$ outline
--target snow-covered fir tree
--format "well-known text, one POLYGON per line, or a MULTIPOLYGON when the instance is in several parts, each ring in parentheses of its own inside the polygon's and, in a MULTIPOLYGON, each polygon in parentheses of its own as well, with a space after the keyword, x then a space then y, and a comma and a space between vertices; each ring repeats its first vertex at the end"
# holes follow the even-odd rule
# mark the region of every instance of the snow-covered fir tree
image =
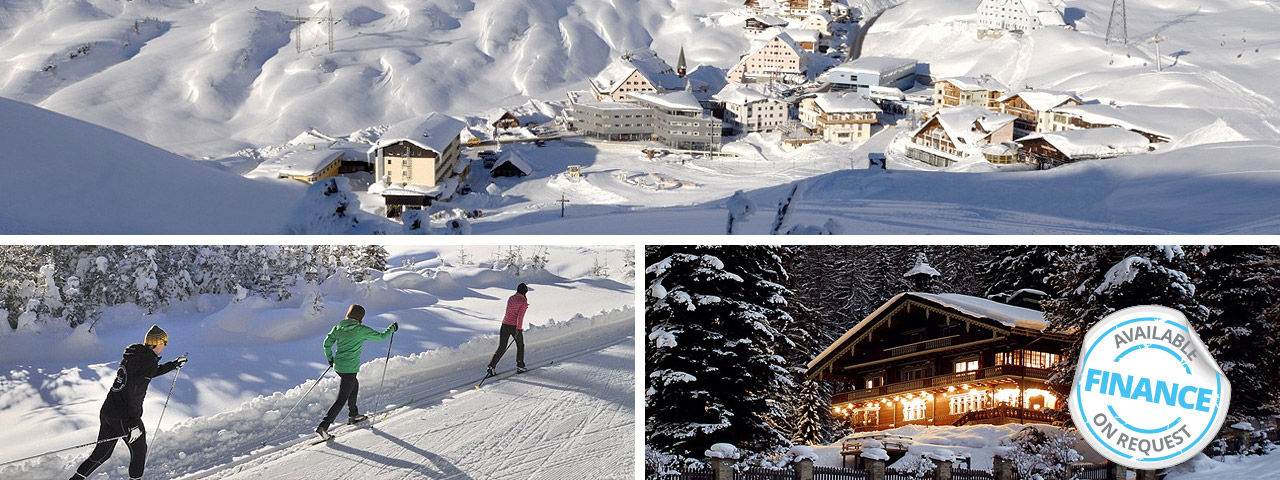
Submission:
POLYGON ((795 401, 798 405, 796 414, 797 422, 792 438, 793 442, 800 445, 815 445, 827 443, 829 440, 827 424, 831 421, 829 395, 822 382, 814 380, 806 380, 801 383, 798 396, 795 401))
POLYGON ((774 325, 790 321, 784 296, 786 289, 780 283, 786 280, 777 248, 765 246, 660 246, 646 249, 646 327, 647 331, 646 380, 646 440, 658 450, 698 458, 713 443, 729 443, 760 452, 787 445, 787 435, 768 421, 776 408, 767 401, 771 393, 790 386, 785 360, 775 352, 775 346, 786 341, 774 325))
POLYGON ((1206 246, 1189 253, 1201 268, 1196 282, 1200 300, 1207 309, 1207 319, 1197 331, 1230 381, 1232 388, 1232 399, 1226 422, 1232 423, 1251 418, 1264 418, 1280 413, 1280 380, 1277 376, 1278 363, 1275 352, 1280 351, 1280 246, 1206 246))
POLYGON ((1087 330, 1104 317, 1123 308, 1148 304, 1161 305, 1181 311, 1193 325, 1202 325, 1208 311, 1195 297, 1196 289, 1192 279, 1198 270, 1180 246, 1072 246, 1060 257, 1056 270, 1049 276, 1049 284, 1056 293, 1055 297, 1046 299, 1042 305, 1050 330, 1070 335, 1074 343, 1064 351, 1063 360, 1055 368, 1049 384, 1065 387, 1060 393, 1065 394, 1074 376, 1081 343, 1087 330))
POLYGON ((1051 289, 1048 283, 1048 276, 1054 270, 1056 260, 1066 247, 1047 245, 1002 245, 981 248, 983 252, 992 260, 982 264, 981 276, 985 289, 985 297, 1003 301, 1015 292, 1024 289, 1036 290, 1048 294, 1051 289))
POLYGON ((1010 439, 1006 441, 1008 447, 1005 457, 1010 460, 1019 478, 1038 478, 1044 480, 1066 480, 1075 478, 1072 464, 1084 458, 1073 448, 1078 439, 1074 432, 1069 430, 1054 430, 1048 433, 1034 426, 1028 426, 1019 431, 1010 439))

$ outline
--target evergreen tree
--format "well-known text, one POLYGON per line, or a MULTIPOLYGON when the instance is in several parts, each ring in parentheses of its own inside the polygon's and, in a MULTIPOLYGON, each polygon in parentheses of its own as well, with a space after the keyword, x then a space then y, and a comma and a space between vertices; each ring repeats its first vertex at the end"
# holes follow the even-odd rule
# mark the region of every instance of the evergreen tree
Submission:
POLYGON ((1066 247, 1041 245, 984 246, 981 250, 991 260, 983 263, 980 272, 981 281, 985 288, 984 297, 1002 300, 1021 289, 1032 289, 1047 293, 1052 290, 1048 282, 1048 277, 1054 269, 1055 261, 1063 252, 1066 247))
POLYGON ((816 445, 826 443, 829 438, 828 431, 832 416, 830 410, 829 395, 826 391, 822 382, 815 380, 804 380, 801 385, 800 392, 796 401, 799 405, 797 416, 798 420, 792 439, 795 444, 816 445))
POLYGON ((1273 246, 1210 246, 1199 249, 1193 256, 1201 270, 1197 283, 1201 300, 1207 309, 1207 319, 1197 331, 1230 381, 1232 388, 1232 399, 1227 421, 1232 423, 1250 418, 1265 417, 1280 413, 1280 386, 1273 375, 1279 363, 1274 354, 1280 349, 1280 248, 1273 246))
POLYGON ((1071 246, 1059 260, 1059 265, 1048 281, 1057 294, 1042 304, 1050 330, 1070 335, 1074 343, 1065 349, 1062 362, 1055 366, 1050 384, 1058 386, 1064 397, 1073 379, 1082 341, 1087 330, 1107 315, 1124 308, 1149 304, 1160 305, 1180 311, 1195 325, 1203 324, 1207 310, 1194 296, 1195 288, 1191 276, 1199 272, 1180 246, 1071 246))
POLYGON ((768 400, 772 394, 791 385, 784 360, 775 350, 775 346, 786 341, 775 325, 791 321, 785 310, 785 276, 777 248, 764 246, 665 246, 648 248, 646 315, 647 341, 646 372, 646 439, 659 450, 696 458, 713 443, 729 443, 754 450, 770 450, 787 444, 787 437, 768 420, 777 412, 768 400))

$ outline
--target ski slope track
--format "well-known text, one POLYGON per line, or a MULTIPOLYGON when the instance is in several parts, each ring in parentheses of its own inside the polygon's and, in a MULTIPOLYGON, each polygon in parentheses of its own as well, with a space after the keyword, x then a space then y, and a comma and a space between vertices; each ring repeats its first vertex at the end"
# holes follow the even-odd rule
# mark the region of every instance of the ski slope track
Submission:
MULTIPOLYGON (((336 394, 337 379, 330 375, 288 418, 281 418, 300 398, 314 379, 308 380, 289 391, 255 399, 234 410, 206 417, 196 417, 149 436, 148 476, 159 478, 373 478, 631 478, 634 466, 634 308, 625 308, 532 328, 526 331, 526 362, 533 365, 554 361, 551 365, 475 388, 496 345, 496 336, 482 336, 460 346, 390 359, 379 406, 374 406, 383 360, 369 361, 362 370, 360 405, 373 424, 358 429, 335 422, 336 439, 313 446, 314 429, 336 394)), ((86 452, 49 456, 0 469, 0 478, 57 477, 72 471, 86 452)), ((120 450, 98 470, 113 475, 124 471, 129 457, 120 450)), ((514 366, 514 348, 501 359, 500 370, 514 366)))

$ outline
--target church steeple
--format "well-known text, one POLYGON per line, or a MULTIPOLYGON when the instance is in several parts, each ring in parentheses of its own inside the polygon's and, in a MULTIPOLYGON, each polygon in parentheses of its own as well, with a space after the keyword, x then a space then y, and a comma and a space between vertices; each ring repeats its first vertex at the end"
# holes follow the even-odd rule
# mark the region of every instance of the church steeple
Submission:
POLYGON ((687 70, 685 55, 684 50, 682 45, 681 47, 678 60, 676 70, 677 75, 681 78, 685 77, 687 70))

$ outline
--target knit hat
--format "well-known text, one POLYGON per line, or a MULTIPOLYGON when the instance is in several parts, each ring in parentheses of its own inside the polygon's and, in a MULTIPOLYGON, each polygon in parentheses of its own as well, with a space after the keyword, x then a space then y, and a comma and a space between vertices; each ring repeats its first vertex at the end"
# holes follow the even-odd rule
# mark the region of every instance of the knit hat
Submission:
POLYGON ((147 332, 144 342, 145 345, 150 346, 163 344, 167 344, 168 335, 165 331, 156 325, 153 325, 147 332))
POLYGON ((365 314, 364 308, 360 305, 356 304, 352 304, 347 312, 346 317, 361 322, 365 314))
POLYGON ((517 293, 521 294, 525 294, 529 290, 528 286, 524 283, 520 283, 516 289, 517 293))

